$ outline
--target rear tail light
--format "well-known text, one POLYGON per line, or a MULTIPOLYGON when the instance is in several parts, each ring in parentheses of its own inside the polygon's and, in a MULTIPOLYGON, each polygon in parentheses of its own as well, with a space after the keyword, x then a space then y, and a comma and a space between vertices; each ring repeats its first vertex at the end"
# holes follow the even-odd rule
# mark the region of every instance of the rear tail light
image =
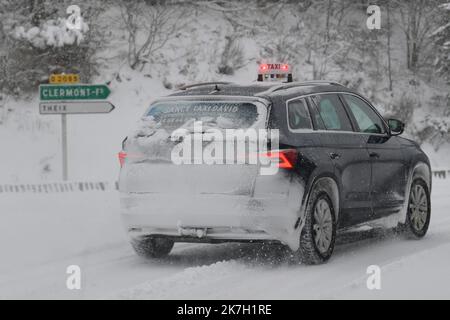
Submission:
POLYGON ((273 150, 266 153, 261 154, 261 156, 269 158, 272 162, 276 162, 279 168, 290 169, 294 168, 295 163, 297 159, 297 151, 294 149, 285 149, 283 150, 273 150))
POLYGON ((119 164, 120 162, 120 167, 122 167, 124 163, 127 156, 127 153, 123 151, 120 151, 118 154, 119 164))
POLYGON ((120 151, 118 154, 118 157, 121 168, 122 167, 127 159, 131 159, 134 161, 140 161, 146 158, 145 157, 143 154, 139 153, 131 153, 131 154, 124 151, 120 151))
MULTIPOLYGON (((272 150, 265 153, 260 154, 261 157, 269 158, 272 163, 274 162, 277 163, 278 168, 289 169, 293 168, 297 159, 297 151, 294 149, 285 149, 283 150, 272 150)), ((119 163, 121 168, 124 164, 126 159, 132 156, 124 151, 120 151, 118 154, 119 163)), ((133 155, 132 158, 137 158, 142 157, 137 155, 133 155)))

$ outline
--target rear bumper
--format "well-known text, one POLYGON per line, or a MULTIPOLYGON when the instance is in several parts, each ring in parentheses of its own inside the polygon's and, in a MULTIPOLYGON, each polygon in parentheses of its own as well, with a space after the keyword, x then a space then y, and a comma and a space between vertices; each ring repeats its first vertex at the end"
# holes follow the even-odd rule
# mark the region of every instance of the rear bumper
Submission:
POLYGON ((260 242, 279 243, 282 241, 276 239, 265 231, 258 231, 239 228, 227 227, 212 227, 200 229, 205 234, 201 236, 191 235, 183 235, 181 230, 158 228, 145 227, 141 228, 133 228, 128 230, 128 234, 132 238, 162 237, 171 239, 175 242, 211 243, 238 242, 244 242, 258 243, 260 242))
POLYGON ((247 196, 216 194, 180 195, 153 193, 121 193, 121 214, 124 225, 129 235, 133 238, 148 236, 166 236, 181 242, 194 242, 257 241, 280 242, 288 245, 295 251, 298 247, 300 231, 298 227, 299 213, 303 187, 302 189, 298 184, 295 188, 287 187, 283 192, 259 194, 252 197, 247 196))

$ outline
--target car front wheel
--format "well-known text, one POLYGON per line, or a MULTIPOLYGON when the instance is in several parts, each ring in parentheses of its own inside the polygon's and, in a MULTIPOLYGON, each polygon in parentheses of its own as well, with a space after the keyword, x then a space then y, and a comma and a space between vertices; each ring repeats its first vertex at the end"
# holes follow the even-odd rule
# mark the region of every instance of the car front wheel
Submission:
POLYGON ((412 182, 410 193, 405 224, 401 225, 400 228, 408 237, 418 239, 424 237, 427 232, 429 226, 431 215, 431 209, 430 196, 427 184, 422 179, 417 179, 412 182))

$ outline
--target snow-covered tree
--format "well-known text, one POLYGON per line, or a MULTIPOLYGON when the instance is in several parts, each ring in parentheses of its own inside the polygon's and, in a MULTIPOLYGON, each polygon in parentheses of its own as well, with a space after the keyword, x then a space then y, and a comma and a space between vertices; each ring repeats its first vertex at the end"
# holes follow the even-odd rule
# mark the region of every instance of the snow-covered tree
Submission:
POLYGON ((442 15, 441 21, 441 25, 433 32, 432 36, 435 42, 437 48, 437 52, 436 56, 435 65, 439 74, 443 76, 447 81, 450 85, 450 2, 445 4, 441 5, 441 7, 444 11, 442 15))
POLYGON ((428 57, 425 53, 425 50, 430 47, 430 40, 429 36, 435 25, 435 21, 439 14, 439 5, 443 0, 395 0, 393 4, 397 6, 400 16, 399 27, 404 33, 406 45, 406 65, 409 70, 416 71, 423 65, 425 64, 428 57))
MULTIPOLYGON (((190 16, 185 9, 177 10, 176 7, 164 3, 164 1, 155 1, 155 4, 150 1, 137 0, 135 1, 119 1, 122 21, 127 34, 128 46, 127 58, 129 66, 133 69, 143 70, 145 66, 153 61, 155 54, 162 50, 170 40, 174 38, 179 30, 182 28, 186 20, 186 16, 190 16)), ((180 3, 179 7, 184 8, 180 3)))
POLYGON ((0 0, 0 38, 2 38, 2 45, 0 51, 0 90, 12 94, 18 95, 24 92, 33 92, 40 83, 46 82, 50 74, 54 72, 74 72, 80 74, 83 81, 88 81, 95 71, 95 65, 91 59, 98 48, 94 41, 98 35, 97 29, 88 27, 102 8, 100 1, 90 0, 81 5, 82 23, 76 28, 71 28, 66 24, 68 15, 66 11, 71 3, 65 0, 56 2, 48 0, 0 0))

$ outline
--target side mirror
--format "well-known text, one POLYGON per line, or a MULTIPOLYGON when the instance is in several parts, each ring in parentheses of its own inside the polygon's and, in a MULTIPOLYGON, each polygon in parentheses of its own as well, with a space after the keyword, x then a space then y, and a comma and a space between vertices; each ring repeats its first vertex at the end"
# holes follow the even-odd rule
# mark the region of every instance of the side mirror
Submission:
POLYGON ((404 131, 405 125, 402 121, 395 119, 388 119, 388 125, 390 129, 390 132, 392 136, 396 136, 402 134, 404 131))

